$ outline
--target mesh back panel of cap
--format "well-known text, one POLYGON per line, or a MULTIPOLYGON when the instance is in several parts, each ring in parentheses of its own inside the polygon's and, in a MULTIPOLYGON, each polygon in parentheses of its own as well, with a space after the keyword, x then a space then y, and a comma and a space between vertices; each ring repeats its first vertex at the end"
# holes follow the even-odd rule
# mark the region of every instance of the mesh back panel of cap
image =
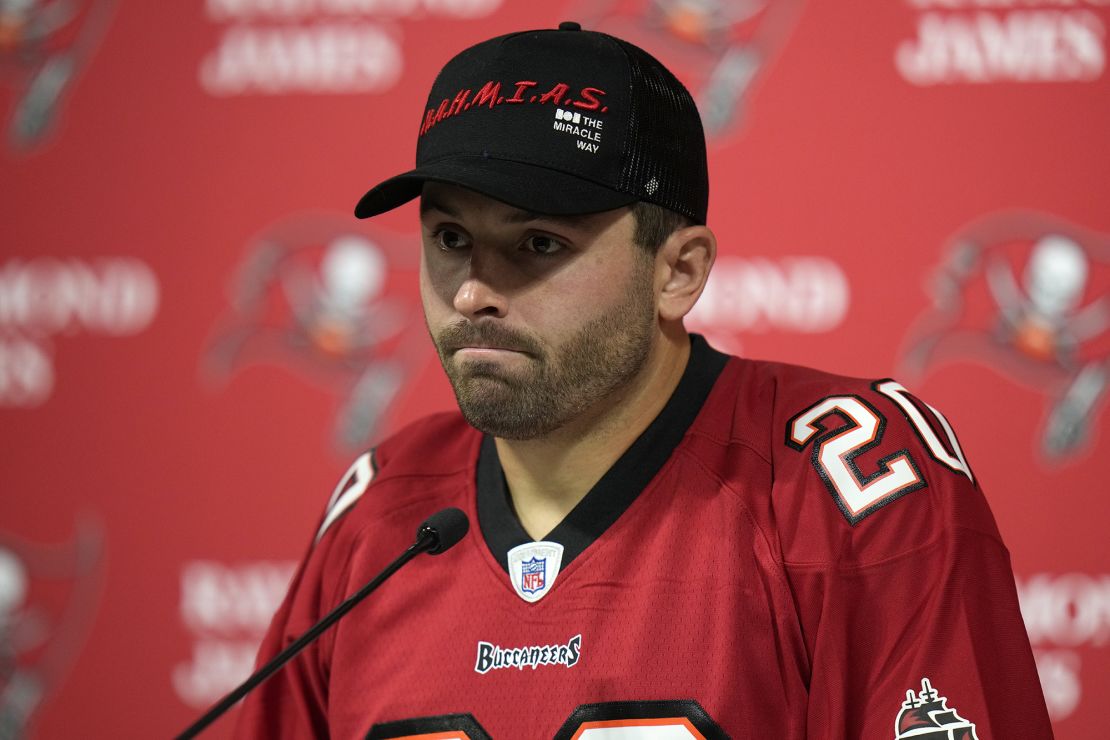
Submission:
POLYGON ((708 200, 708 179, 705 141, 700 119, 692 97, 675 77, 655 59, 637 47, 615 38, 628 56, 631 75, 631 105, 625 162, 618 187, 644 201, 659 205, 684 215, 700 223, 705 223, 708 200))

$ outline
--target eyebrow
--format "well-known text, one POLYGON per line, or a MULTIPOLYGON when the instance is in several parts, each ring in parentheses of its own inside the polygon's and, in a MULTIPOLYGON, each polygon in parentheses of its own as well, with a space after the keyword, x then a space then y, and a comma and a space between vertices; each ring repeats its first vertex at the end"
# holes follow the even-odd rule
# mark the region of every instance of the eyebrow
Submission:
POLYGON ((438 211, 458 219, 460 215, 448 206, 433 198, 422 196, 420 199, 420 213, 422 216, 431 211, 438 211))
MULTIPOLYGON (((538 220, 559 221, 572 221, 573 217, 563 217, 551 215, 546 215, 520 209, 514 207, 505 220, 511 223, 525 223, 538 220)), ((420 199, 420 212, 422 216, 431 211, 441 212, 453 218, 462 219, 461 214, 450 206, 435 198, 425 196, 420 199)))

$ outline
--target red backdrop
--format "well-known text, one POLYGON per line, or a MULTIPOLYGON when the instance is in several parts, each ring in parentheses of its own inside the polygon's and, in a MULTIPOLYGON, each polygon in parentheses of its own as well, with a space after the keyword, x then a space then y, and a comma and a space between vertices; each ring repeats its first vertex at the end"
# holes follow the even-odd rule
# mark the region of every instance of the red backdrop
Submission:
MULTIPOLYGON (((954 422, 1011 550, 1024 612, 1059 739, 1105 738, 1102 700, 1110 691, 1110 570, 1106 392, 1110 338, 1110 84, 1106 71, 1110 6, 1105 0, 895 0, 853 3, 562 0, 535 6, 506 0, 212 0, 175 4, 86 0, 0 3, 0 224, 0 722, 34 737, 170 736, 246 675, 259 637, 334 483, 357 451, 411 419, 454 402, 424 334, 416 290, 416 213, 411 205, 367 224, 349 214, 368 185, 409 167, 427 90, 438 67, 457 50, 494 34, 573 19, 636 40, 672 66, 697 95, 710 133, 711 223, 721 239, 721 261, 691 324, 731 351, 872 377, 895 376, 954 422)), ((210 734, 227 735, 229 718, 210 734)))

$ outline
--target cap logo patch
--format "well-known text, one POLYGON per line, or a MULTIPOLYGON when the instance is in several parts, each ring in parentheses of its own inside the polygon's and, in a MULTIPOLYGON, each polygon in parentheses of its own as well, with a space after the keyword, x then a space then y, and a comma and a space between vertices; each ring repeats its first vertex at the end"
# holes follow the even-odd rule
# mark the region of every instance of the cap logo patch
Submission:
POLYGON ((503 87, 501 81, 487 81, 474 92, 474 88, 463 88, 450 98, 444 98, 437 107, 427 109, 420 130, 421 137, 442 121, 470 110, 489 109, 502 105, 527 104, 552 104, 585 111, 594 111, 595 115, 607 113, 609 107, 604 104, 605 89, 589 86, 574 89, 569 83, 557 82, 544 92, 537 92, 538 81, 522 80, 503 87), (508 91, 511 86, 514 94, 506 97, 503 93, 508 91))
POLYGON ((592 153, 597 153, 600 144, 603 124, 601 119, 588 116, 576 111, 565 110, 561 108, 557 108, 555 113, 554 130, 570 134, 579 138, 576 143, 579 149, 592 153))
POLYGON ((533 603, 539 600, 550 591, 560 570, 563 546, 555 542, 538 541, 518 546, 509 551, 507 555, 510 580, 518 596, 527 602, 533 603))

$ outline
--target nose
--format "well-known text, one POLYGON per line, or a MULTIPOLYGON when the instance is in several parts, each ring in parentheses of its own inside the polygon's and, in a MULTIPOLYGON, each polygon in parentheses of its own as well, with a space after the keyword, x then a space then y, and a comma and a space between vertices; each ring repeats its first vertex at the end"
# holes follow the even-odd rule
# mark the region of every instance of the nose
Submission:
POLYGON ((498 287, 501 283, 497 257, 492 251, 472 247, 467 271, 454 297, 453 305, 459 313, 473 320, 483 317, 502 318, 507 314, 508 304, 506 294, 498 287))

